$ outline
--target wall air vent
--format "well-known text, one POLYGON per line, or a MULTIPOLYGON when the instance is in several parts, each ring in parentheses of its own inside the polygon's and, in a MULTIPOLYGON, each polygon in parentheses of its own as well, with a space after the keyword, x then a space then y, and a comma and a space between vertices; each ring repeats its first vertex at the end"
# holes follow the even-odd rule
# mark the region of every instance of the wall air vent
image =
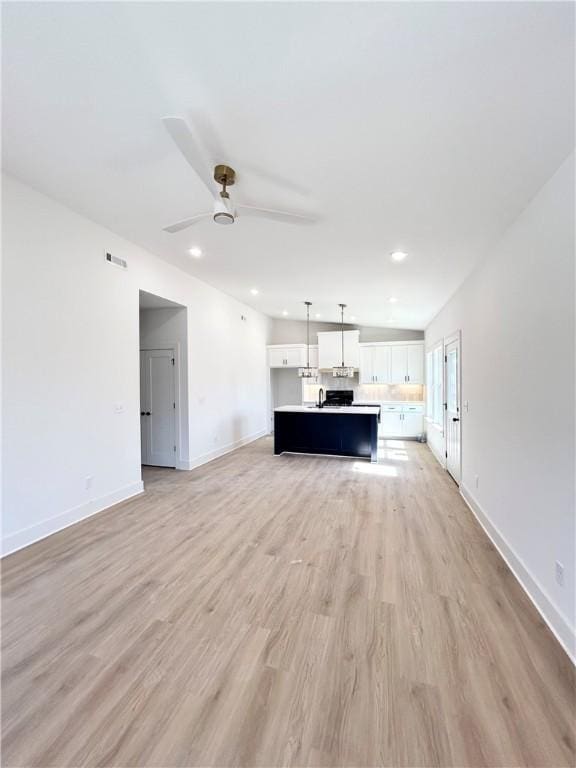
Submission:
POLYGON ((113 255, 109 252, 105 252, 105 258, 107 262, 123 269, 127 269, 127 262, 126 260, 113 255))

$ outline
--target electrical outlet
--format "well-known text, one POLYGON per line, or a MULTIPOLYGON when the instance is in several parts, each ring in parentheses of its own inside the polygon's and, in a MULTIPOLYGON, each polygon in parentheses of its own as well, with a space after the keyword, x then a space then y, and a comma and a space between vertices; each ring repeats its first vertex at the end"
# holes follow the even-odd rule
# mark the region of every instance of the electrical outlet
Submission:
POLYGON ((556 581, 560 587, 564 587, 564 565, 557 560, 555 563, 555 575, 556 581))
POLYGON ((477 489, 479 486, 479 476, 477 475, 475 475, 475 488, 477 489))
POLYGON ((87 476, 85 479, 85 488, 86 490, 90 490, 92 487, 93 480, 93 476, 87 476))

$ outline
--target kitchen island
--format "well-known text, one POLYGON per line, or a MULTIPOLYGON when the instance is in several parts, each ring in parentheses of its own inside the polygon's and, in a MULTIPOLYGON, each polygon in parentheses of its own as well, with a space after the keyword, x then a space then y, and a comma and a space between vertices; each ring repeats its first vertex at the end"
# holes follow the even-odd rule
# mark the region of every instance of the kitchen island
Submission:
POLYGON ((350 406, 334 407, 300 406, 282 406, 274 409, 274 453, 278 455, 285 452, 342 456, 369 459, 373 462, 377 462, 378 428, 379 408, 371 406, 359 407, 350 406))

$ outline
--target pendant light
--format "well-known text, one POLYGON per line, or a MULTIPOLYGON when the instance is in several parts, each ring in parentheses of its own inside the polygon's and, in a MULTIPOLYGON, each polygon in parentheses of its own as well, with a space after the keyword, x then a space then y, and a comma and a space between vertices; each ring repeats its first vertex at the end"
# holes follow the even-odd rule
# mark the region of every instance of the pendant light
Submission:
POLYGON ((341 311, 341 365, 332 368, 333 377, 342 378, 352 378, 354 375, 354 368, 345 366, 344 357, 344 310, 347 306, 344 304, 339 304, 341 311))
POLYGON ((318 376, 318 369, 310 366, 310 354, 309 331, 309 323, 310 307, 313 304, 309 301, 305 301, 307 316, 306 324, 307 330, 307 363, 305 367, 300 367, 298 370, 299 377, 312 379, 318 376))

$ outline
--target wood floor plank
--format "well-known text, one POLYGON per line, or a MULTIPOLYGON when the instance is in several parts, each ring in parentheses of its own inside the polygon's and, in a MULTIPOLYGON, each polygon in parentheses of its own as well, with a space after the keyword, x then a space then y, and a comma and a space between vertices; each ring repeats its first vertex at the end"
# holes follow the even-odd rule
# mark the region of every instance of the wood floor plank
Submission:
POLYGON ((575 674, 571 664, 460 497, 456 487, 424 446, 406 441, 383 441, 377 465, 335 458, 272 455, 271 438, 265 438, 192 472, 146 469, 145 493, 4 559, 2 566, 2 762, 3 766, 256 766, 394 766, 547 767, 575 765, 575 674))

